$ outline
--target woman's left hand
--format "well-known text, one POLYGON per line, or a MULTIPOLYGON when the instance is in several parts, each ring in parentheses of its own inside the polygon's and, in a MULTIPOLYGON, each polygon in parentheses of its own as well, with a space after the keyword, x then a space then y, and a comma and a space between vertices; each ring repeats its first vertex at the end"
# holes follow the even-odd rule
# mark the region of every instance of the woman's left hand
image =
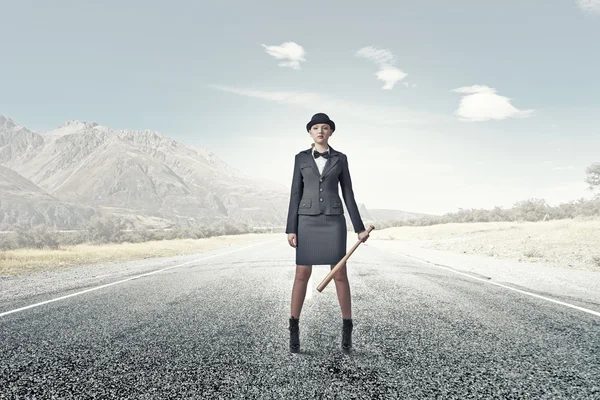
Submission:
POLYGON ((358 239, 363 242, 366 242, 369 236, 369 232, 368 234, 367 230, 364 230, 358 233, 358 239))

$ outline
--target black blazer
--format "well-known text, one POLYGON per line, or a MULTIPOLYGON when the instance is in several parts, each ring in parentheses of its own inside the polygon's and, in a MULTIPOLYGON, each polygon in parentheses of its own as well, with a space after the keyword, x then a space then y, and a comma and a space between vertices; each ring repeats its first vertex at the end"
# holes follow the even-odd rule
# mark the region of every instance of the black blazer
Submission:
POLYGON ((296 153, 287 221, 286 233, 297 233, 298 221, 298 215, 317 215, 321 213, 332 215, 344 214, 341 200, 339 196, 338 183, 340 183, 343 197, 356 234, 365 230, 354 196, 348 164, 347 156, 343 153, 335 150, 329 145, 330 156, 327 160, 321 175, 311 153, 313 148, 296 153))

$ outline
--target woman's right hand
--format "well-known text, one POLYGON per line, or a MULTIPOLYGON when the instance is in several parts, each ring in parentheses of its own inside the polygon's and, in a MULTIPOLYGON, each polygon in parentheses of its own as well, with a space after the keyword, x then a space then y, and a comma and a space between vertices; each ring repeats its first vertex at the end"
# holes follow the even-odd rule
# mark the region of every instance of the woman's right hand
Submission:
POLYGON ((297 247, 297 237, 295 233, 289 233, 288 236, 288 242, 290 245, 291 246, 295 248, 297 247))

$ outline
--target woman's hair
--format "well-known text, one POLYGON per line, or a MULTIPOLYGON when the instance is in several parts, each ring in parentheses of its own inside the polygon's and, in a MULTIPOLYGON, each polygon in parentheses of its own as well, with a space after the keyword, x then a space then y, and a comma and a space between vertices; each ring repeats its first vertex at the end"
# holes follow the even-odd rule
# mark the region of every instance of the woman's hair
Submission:
POLYGON ((312 149, 315 145, 314 141, 312 144, 311 142, 311 147, 312 149))

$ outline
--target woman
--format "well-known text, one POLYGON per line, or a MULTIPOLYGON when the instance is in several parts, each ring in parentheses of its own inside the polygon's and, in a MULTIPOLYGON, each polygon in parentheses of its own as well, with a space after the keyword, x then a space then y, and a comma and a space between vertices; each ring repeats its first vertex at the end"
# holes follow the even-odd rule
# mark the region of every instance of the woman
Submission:
MULTIPOLYGON (((322 264, 329 264, 331 269, 346 255, 347 228, 338 188, 338 181, 342 190, 342 194, 354 228, 359 240, 365 242, 369 236, 362 222, 354 196, 347 157, 344 153, 335 150, 327 143, 335 130, 335 124, 325 113, 316 113, 306 127, 308 132, 313 141, 312 148, 296 153, 286 229, 289 244, 296 249, 296 273, 292 291, 291 314, 289 321, 290 339, 290 352, 299 352, 299 319, 313 265, 322 264)), ((348 351, 351 347, 351 335, 353 326, 351 312, 351 296, 345 263, 334 279, 343 320, 342 333, 342 348, 348 351)))

